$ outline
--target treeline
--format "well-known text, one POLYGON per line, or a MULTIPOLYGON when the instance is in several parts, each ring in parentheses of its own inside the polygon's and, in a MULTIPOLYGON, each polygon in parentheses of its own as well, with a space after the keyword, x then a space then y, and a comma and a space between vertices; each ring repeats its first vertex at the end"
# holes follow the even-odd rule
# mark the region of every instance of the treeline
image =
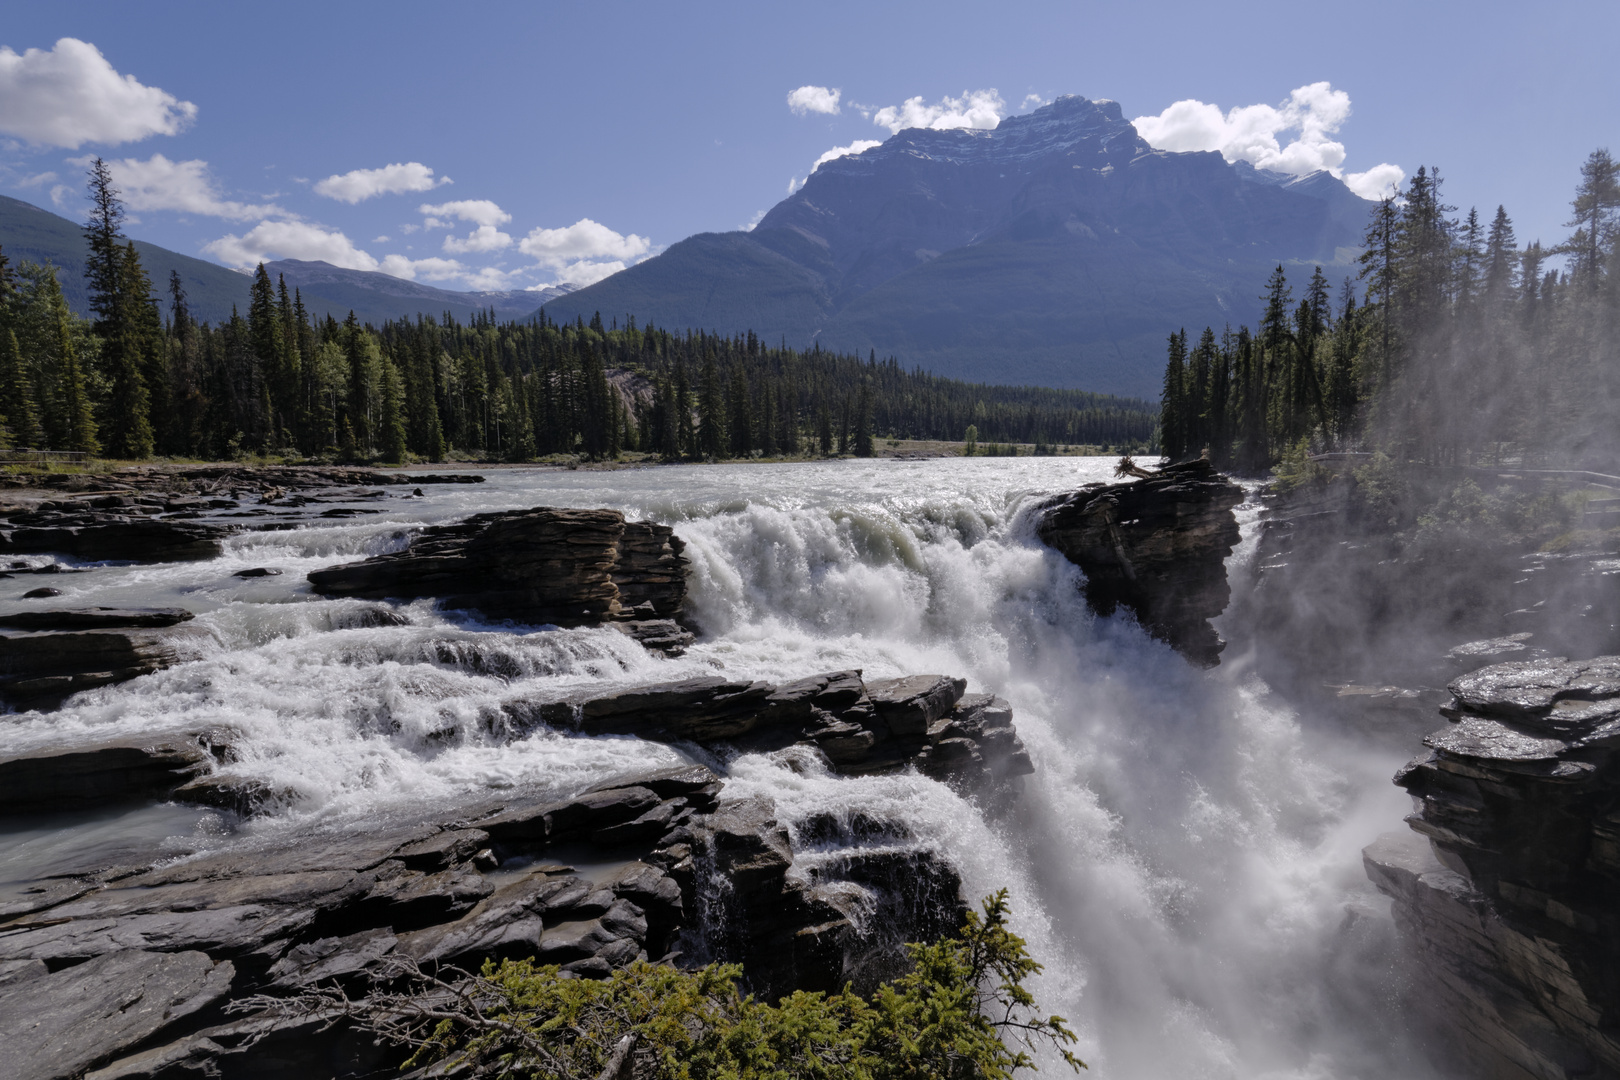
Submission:
POLYGON ((70 314, 52 268, 24 264, 13 272, 0 254, 0 436, 8 446, 78 451, 134 459, 163 455, 224 459, 248 452, 364 460, 442 459, 451 453, 516 462, 560 453, 602 459, 637 450, 670 460, 873 453, 876 438, 960 440, 970 428, 987 442, 1119 446, 1146 444, 1156 421, 1149 403, 1075 391, 971 384, 902 368, 897 361, 769 346, 752 333, 730 337, 592 320, 560 325, 544 317, 523 323, 421 317, 373 326, 309 317, 298 293, 257 268, 246 311, 215 327, 194 320, 177 274, 159 299, 122 229, 123 210, 106 166, 98 160, 90 167, 87 276, 94 318, 86 322, 70 314))
POLYGON ((1443 464, 1510 461, 1612 467, 1620 448, 1620 165, 1601 149, 1583 164, 1566 241, 1547 249, 1537 242, 1520 247, 1506 209, 1499 207, 1488 226, 1473 209, 1460 220, 1442 200, 1439 171, 1421 167, 1402 193, 1372 208, 1356 283, 1346 278, 1334 299, 1318 266, 1297 305, 1282 266, 1272 275, 1257 329, 1206 329, 1194 344, 1183 330, 1171 336, 1161 404, 1161 449, 1173 461, 1208 453, 1220 466, 1257 473, 1289 455, 1332 450, 1382 451, 1397 459, 1443 464), (1561 270, 1545 265, 1551 256, 1564 256, 1561 270))

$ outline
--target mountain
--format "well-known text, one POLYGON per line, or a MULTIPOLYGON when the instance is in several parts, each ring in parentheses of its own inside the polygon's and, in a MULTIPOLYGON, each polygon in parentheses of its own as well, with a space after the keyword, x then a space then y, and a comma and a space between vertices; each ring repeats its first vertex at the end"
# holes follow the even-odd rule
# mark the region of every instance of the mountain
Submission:
POLYGON ((989 130, 903 130, 874 149, 826 162, 750 232, 696 234, 653 258, 545 305, 555 320, 631 314, 660 326, 758 332, 764 338, 866 353, 869 348, 944 375, 1006 383, 1030 383, 1147 397, 1157 395, 1166 336, 1175 329, 1253 322, 1267 275, 1281 261, 1300 287, 1314 262, 1347 273, 1370 205, 1326 172, 1298 178, 1227 164, 1218 153, 1158 151, 1146 144, 1115 102, 1066 97, 989 130))
MULTIPOLYGON (((555 286, 542 291, 464 292, 437 288, 381 273, 343 269, 324 262, 282 260, 266 264, 271 276, 283 275, 289 287, 300 289, 307 309, 317 318, 328 314, 341 321, 352 309, 361 321, 378 325, 390 319, 421 314, 437 317, 448 311, 462 322, 493 306, 499 319, 524 319, 534 314, 542 304, 572 292, 572 285, 555 286)), ((24 259, 59 266, 58 277, 70 307, 81 316, 90 315, 84 279, 85 243, 78 223, 20 200, 0 196, 0 249, 14 265, 24 259)), ((166 297, 170 271, 180 273, 194 317, 216 324, 230 318, 232 308, 247 312, 250 275, 137 240, 135 246, 157 292, 166 297)))
POLYGON ((493 308, 498 320, 522 320, 534 315, 544 303, 572 292, 574 285, 551 286, 543 290, 467 292, 443 289, 373 271, 362 271, 337 267, 323 261, 306 261, 287 259, 265 264, 272 278, 282 275, 290 288, 299 288, 305 296, 316 295, 325 303, 341 309, 334 314, 340 319, 352 308, 361 321, 380 325, 385 320, 419 313, 437 317, 448 311, 459 321, 466 322, 473 315, 493 308))
MULTIPOLYGON (((90 316, 84 278, 85 242, 78 223, 20 200, 0 196, 0 251, 10 260, 13 270, 22 259, 59 266, 58 278, 69 306, 77 315, 90 316)), ((246 312, 250 279, 237 271, 136 240, 134 245, 157 292, 166 296, 171 270, 181 274, 191 308, 198 318, 215 323, 228 318, 233 304, 246 312)))

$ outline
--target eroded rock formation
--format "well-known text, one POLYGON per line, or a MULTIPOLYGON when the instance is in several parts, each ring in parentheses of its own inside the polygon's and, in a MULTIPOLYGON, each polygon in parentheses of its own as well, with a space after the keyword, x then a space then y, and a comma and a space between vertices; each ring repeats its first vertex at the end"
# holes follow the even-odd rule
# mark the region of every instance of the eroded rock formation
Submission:
POLYGON ((1124 605, 1152 635, 1169 643, 1192 662, 1208 668, 1217 664, 1225 643, 1208 622, 1223 612, 1231 596, 1224 563, 1240 536, 1233 510, 1244 498, 1243 489, 1217 472, 1208 461, 1198 460, 1170 466, 1147 478, 1113 485, 1094 484, 1045 502, 1037 528, 1040 538, 1086 572, 1086 600, 1097 614, 1107 615, 1124 605))
POLYGON ((1380 889, 1393 898, 1396 922, 1416 956, 1421 982, 1411 999, 1440 1031, 1451 1033, 1454 1049, 1478 1077, 1594 1078, 1620 1076, 1620 757, 1620 656, 1577 662, 1561 658, 1494 665, 1451 682, 1452 703, 1442 711, 1453 723, 1424 739, 1430 750, 1395 777, 1421 804, 1407 820, 1416 834, 1385 836, 1363 852, 1368 872, 1380 889))
POLYGON ((126 1077, 332 1075, 387 1070, 402 1056, 352 1033, 339 1016, 278 1011, 274 1005, 317 985, 339 985, 354 996, 396 981, 406 961, 431 971, 446 963, 473 971, 486 959, 533 957, 576 977, 602 977, 640 957, 692 964, 718 959, 742 963, 749 986, 770 993, 871 981, 900 959, 900 941, 929 939, 958 928, 963 908, 955 872, 926 850, 903 851, 904 827, 855 815, 799 824, 817 854, 815 867, 794 875, 795 842, 767 798, 721 803, 722 778, 701 765, 623 777, 558 802, 513 791, 500 803, 457 808, 457 820, 419 825, 375 823, 363 830, 300 832, 271 843, 173 861, 156 849, 146 855, 147 869, 107 865, 27 884, 0 912, 0 1053, 22 1080, 126 1077), (582 845, 613 867, 585 876, 546 858, 582 845), (265 994, 272 1004, 245 1013, 229 1004, 265 994))
POLYGON ((691 641, 678 628, 686 591, 684 546, 669 527, 649 522, 627 522, 618 510, 537 507, 529 510, 479 514, 454 524, 427 528, 405 550, 308 574, 316 591, 327 595, 380 598, 438 597, 447 608, 476 610, 490 618, 573 627, 613 622, 663 624, 629 629, 643 643, 666 642, 678 649, 691 641))
POLYGON ((93 629, 24 631, 0 635, 0 701, 22 708, 52 707, 73 693, 129 680, 165 668, 196 655, 208 632, 180 624, 169 615, 127 610, 91 609, 62 612, 21 613, 9 617, 9 624, 28 623, 30 615, 37 615, 34 624, 90 625, 93 629))

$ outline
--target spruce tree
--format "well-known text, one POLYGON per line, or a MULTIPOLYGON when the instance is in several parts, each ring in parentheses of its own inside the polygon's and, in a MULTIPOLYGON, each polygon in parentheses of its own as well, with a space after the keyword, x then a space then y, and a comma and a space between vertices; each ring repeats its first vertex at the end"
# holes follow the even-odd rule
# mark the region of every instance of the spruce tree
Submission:
POLYGON ((15 333, 9 325, 0 324, 0 403, 0 412, 8 429, 12 447, 43 449, 43 434, 41 430, 31 382, 25 369, 15 333))
POLYGON ((1161 453, 1171 462, 1181 461, 1187 456, 1186 369, 1186 334, 1184 330, 1169 336, 1167 361, 1161 397, 1160 430, 1161 453))
POLYGON ((873 408, 870 384, 863 378, 856 405, 854 440, 854 452, 857 457, 872 457, 874 453, 873 428, 873 408))

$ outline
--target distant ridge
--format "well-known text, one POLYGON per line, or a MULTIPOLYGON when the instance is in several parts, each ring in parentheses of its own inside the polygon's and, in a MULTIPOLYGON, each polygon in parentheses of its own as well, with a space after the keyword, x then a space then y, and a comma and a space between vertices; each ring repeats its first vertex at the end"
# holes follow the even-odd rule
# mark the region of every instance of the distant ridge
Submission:
POLYGON ((903 130, 872 150, 827 161, 750 232, 708 233, 686 238, 661 254, 547 305, 547 314, 560 320, 627 315, 674 329, 753 330, 767 340, 897 356, 902 363, 969 380, 1079 388, 1142 397, 1156 396, 1169 332, 1249 319, 1268 274, 1280 261, 1302 285, 1308 263, 1321 262, 1332 276, 1347 273, 1370 206, 1327 172, 1298 178, 1227 164, 1218 153, 1175 153, 1151 148, 1112 102, 1067 96, 1026 115, 1007 117, 994 130, 903 130))
MULTIPOLYGON (((390 319, 428 315, 438 318, 448 312, 461 322, 493 307, 499 319, 524 319, 535 315, 541 306, 574 290, 574 285, 560 285, 540 291, 466 292, 443 289, 375 272, 342 269, 323 262, 280 260, 266 264, 270 275, 284 274, 289 288, 298 288, 311 315, 344 319, 352 309, 360 321, 379 325, 390 319)), ((81 316, 90 315, 84 281, 84 243, 78 223, 24 201, 0 195, 0 248, 14 266, 23 259, 60 267, 59 279, 70 307, 81 316)), ((134 244, 157 293, 166 297, 170 271, 180 273, 194 317, 216 324, 229 319, 233 307, 246 314, 251 277, 245 273, 136 240, 134 244)))

